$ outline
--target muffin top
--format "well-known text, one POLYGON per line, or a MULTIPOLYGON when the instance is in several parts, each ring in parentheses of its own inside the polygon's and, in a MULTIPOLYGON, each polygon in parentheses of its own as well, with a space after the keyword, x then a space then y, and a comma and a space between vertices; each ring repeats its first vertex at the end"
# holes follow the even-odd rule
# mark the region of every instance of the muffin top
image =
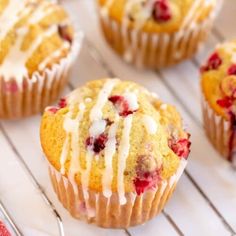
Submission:
POLYGON ((201 68, 201 74, 202 78, 201 83, 203 92, 207 101, 217 114, 223 116, 226 120, 230 120, 232 116, 236 114, 236 108, 235 110, 236 100, 236 40, 227 42, 217 46, 215 50, 204 65, 201 68))
POLYGON ((190 144, 189 135, 183 130, 181 117, 174 107, 163 103, 145 89, 134 83, 117 79, 104 79, 90 82, 84 86, 77 89, 69 95, 61 100, 58 107, 50 107, 46 109, 41 122, 41 142, 43 150, 51 165, 71 180, 75 179, 76 183, 84 189, 91 189, 99 192, 103 192, 105 196, 110 196, 111 192, 118 192, 122 199, 125 192, 135 192, 139 195, 146 190, 157 186, 160 182, 174 175, 180 165, 180 161, 188 158, 190 144))
POLYGON ((97 0, 101 7, 101 15, 105 17, 109 15, 110 17, 119 22, 129 26, 131 28, 136 28, 141 29, 148 32, 173 32, 178 31, 187 27, 194 27, 196 23, 201 22, 210 15, 215 6, 217 2, 216 0, 97 0))
POLYGON ((42 73, 47 68, 51 68, 54 63, 57 63, 69 53, 73 38, 73 30, 67 14, 64 9, 50 1, 44 0, 0 0, 0 77, 2 76, 7 80, 14 78, 20 81, 24 78, 31 78, 34 72, 42 73))

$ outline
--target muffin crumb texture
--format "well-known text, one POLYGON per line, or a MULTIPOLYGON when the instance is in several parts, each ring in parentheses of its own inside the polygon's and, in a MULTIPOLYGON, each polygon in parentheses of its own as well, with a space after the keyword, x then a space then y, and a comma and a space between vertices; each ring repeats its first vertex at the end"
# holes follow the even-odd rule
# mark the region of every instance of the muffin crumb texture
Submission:
POLYGON ((190 145, 189 136, 182 127, 181 117, 173 106, 164 104, 145 89, 135 83, 122 81, 118 79, 105 79, 89 82, 84 86, 76 90, 66 97, 61 99, 57 107, 48 107, 43 116, 41 126, 41 141, 44 152, 51 165, 64 176, 83 189, 85 196, 87 191, 102 193, 106 197, 110 197, 114 192, 118 194, 121 204, 126 204, 125 193, 134 193, 139 195, 148 190, 154 189, 161 183, 175 174, 180 165, 181 160, 185 161, 188 157, 190 145))

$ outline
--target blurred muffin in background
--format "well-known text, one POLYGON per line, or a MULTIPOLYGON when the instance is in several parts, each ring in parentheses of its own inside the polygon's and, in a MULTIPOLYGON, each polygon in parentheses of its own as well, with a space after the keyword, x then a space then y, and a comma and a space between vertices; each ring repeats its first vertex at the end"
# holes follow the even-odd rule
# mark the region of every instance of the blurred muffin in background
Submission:
POLYGON ((236 166, 236 116, 236 40, 224 43, 217 46, 215 50, 201 68, 201 84, 203 99, 202 105, 205 128, 207 135, 214 146, 222 155, 226 159, 231 162, 236 166))
POLYGON ((106 40, 111 47, 126 61, 134 64, 139 67, 155 68, 160 68, 175 64, 183 60, 191 57, 196 52, 200 45, 205 39, 211 28, 214 19, 222 1, 212 0, 132 0, 97 0, 101 25, 106 40))
POLYGON ((0 118, 9 119, 17 119, 38 113, 57 98, 67 81, 70 68, 77 55, 80 43, 79 36, 75 33, 68 16, 64 9, 58 5, 49 1, 43 0, 0 0, 0 118))

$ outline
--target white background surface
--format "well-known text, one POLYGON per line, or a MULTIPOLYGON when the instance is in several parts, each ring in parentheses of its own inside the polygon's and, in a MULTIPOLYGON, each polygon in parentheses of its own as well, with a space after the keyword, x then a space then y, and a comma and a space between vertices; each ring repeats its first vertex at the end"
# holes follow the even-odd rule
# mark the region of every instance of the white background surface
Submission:
POLYGON ((207 43, 202 51, 192 59, 169 69, 158 71, 139 71, 121 61, 106 44, 100 32, 93 0, 64 0, 65 6, 80 27, 85 33, 85 38, 82 50, 73 72, 69 86, 65 89, 65 93, 89 80, 110 76, 114 76, 135 81, 158 93, 165 102, 175 104, 182 113, 192 135, 192 151, 187 168, 181 179, 173 196, 162 214, 146 224, 126 230, 108 230, 95 227, 73 219, 60 204, 56 198, 49 181, 46 162, 41 151, 39 140, 39 131, 40 115, 20 121, 0 121, 0 198, 23 233, 28 236, 39 236, 44 235, 59 236, 56 220, 50 209, 43 200, 39 192, 31 180, 27 171, 20 160, 24 160, 29 169, 40 184, 48 197, 52 201, 62 218, 67 236, 106 236, 110 235, 125 236, 129 235, 136 236, 173 236, 177 235, 202 236, 223 236, 236 235, 236 172, 227 162, 220 158, 208 141, 203 131, 201 115, 198 70, 199 65, 217 43, 227 39, 232 39, 236 34, 235 24, 236 0, 225 0, 225 3, 207 43))

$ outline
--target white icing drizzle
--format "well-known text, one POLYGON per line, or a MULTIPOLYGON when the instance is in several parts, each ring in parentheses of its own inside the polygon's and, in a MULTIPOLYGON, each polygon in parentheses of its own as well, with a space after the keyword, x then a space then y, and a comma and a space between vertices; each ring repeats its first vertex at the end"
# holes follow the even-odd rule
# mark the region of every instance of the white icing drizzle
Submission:
POLYGON ((69 173, 68 175, 70 180, 71 180, 75 193, 78 193, 78 189, 77 185, 75 181, 75 174, 80 172, 81 170, 81 168, 79 160, 79 143, 80 123, 83 118, 84 113, 85 109, 85 105, 82 103, 80 104, 79 105, 79 111, 76 117, 73 121, 74 122, 68 125, 72 127, 68 127, 71 133, 71 143, 72 155, 70 165, 69 173))
POLYGON ((60 159, 60 163, 61 167, 60 170, 61 174, 63 174, 64 176, 65 172, 65 163, 67 159, 67 157, 69 146, 69 135, 67 135, 64 143, 63 146, 60 159))
MULTIPOLYGON (((96 103, 90 112, 90 119, 91 125, 89 131, 89 136, 91 137, 95 137, 104 132, 106 126, 106 122, 102 118, 102 110, 104 106, 108 100, 108 98, 114 87, 118 82, 120 80, 116 79, 111 79, 106 81, 99 93, 98 96, 96 103)), ((94 153, 90 146, 89 148, 88 146, 86 157, 86 169, 82 171, 82 176, 81 178, 84 197, 86 199, 88 199, 89 195, 88 194, 89 176, 90 174, 92 161, 94 156, 94 153)))
POLYGON ((126 92, 124 95, 125 100, 128 102, 130 110, 134 110, 133 111, 137 110, 139 106, 138 103, 137 98, 135 94, 136 93, 126 92))
POLYGON ((121 141, 120 143, 118 157, 118 167, 117 180, 117 184, 119 199, 121 205, 127 204, 126 203, 126 201, 124 185, 124 173, 126 166, 126 162, 129 152, 130 144, 129 140, 130 138, 130 134, 132 126, 132 121, 133 115, 128 115, 124 120, 124 124, 121 141))
POLYGON ((62 47, 55 51, 49 56, 46 58, 40 63, 38 68, 41 70, 43 70, 48 64, 49 63, 54 59, 58 58, 65 49, 69 49, 70 45, 67 41, 65 41, 62 46, 62 47))
POLYGON ((57 32, 57 28, 56 26, 52 26, 40 35, 37 38, 27 51, 23 51, 21 50, 21 46, 23 42, 25 36, 28 31, 27 28, 21 28, 18 32, 18 37, 16 42, 7 55, 2 64, 0 67, 0 74, 9 79, 17 75, 17 77, 23 79, 24 76, 27 76, 28 72, 25 64, 34 51, 38 48, 44 39, 51 36, 52 35, 57 32), (11 69, 14 68, 14 70, 11 69))
POLYGON ((143 115, 143 123, 146 129, 149 134, 155 134, 157 131, 157 124, 156 122, 151 116, 147 115, 143 115))
POLYGON ((101 119, 102 120, 93 120, 91 126, 89 130, 89 133, 91 137, 96 137, 103 133, 105 131, 106 125, 106 121, 101 119))
MULTIPOLYGON (((24 40, 30 29, 30 25, 34 24, 38 24, 41 20, 48 16, 55 11, 55 5, 48 1, 41 1, 37 7, 33 4, 37 4, 37 2, 22 0, 10 0, 8 4, 0 17, 0 42, 6 36, 9 31, 13 29, 15 30, 16 36, 16 40, 14 44, 10 49, 3 61, 0 67, 0 74, 7 79, 15 78, 18 84, 19 88, 21 88, 23 78, 28 76, 28 70, 26 67, 26 63, 30 57, 39 46, 43 42, 45 38, 49 37, 57 32, 57 26, 56 24, 50 27, 40 34, 32 43, 27 50, 23 51, 22 46, 24 40), (23 27, 18 28, 14 29, 14 25, 26 16, 29 15, 28 20, 23 27), (14 67, 14 70, 11 69, 14 67)), ((56 58, 60 54, 59 50, 51 54, 50 58, 46 58, 40 65, 41 69, 47 65, 50 59, 56 58)), ((67 41, 63 46, 63 48, 68 48, 67 41)))
POLYGON ((98 96, 97 101, 95 105, 91 111, 90 116, 90 120, 92 121, 96 120, 100 120, 102 117, 102 109, 105 104, 106 103, 111 92, 113 88, 118 82, 120 80, 116 79, 109 79, 111 80, 107 80, 107 81, 104 85, 104 86, 101 90, 98 96))
POLYGON ((0 17, 1 26, 0 29, 0 41, 4 38, 9 31, 15 25, 19 18, 19 14, 25 7, 25 2, 27 1, 23 0, 19 1, 20 0, 11 0, 5 9, 0 17))
POLYGON ((69 140, 70 142, 70 135, 74 130, 75 124, 72 119, 73 112, 72 114, 72 112, 74 105, 70 105, 69 108, 69 112, 66 114, 63 125, 63 128, 66 132, 66 137, 63 145, 61 154, 60 159, 60 163, 61 167, 60 170, 61 174, 65 175, 65 165, 67 158, 67 156, 69 151, 70 145, 69 140))
POLYGON ((54 10, 54 8, 51 8, 49 7, 53 5, 49 2, 45 1, 46 2, 43 2, 38 6, 34 12, 33 16, 29 21, 30 24, 36 24, 36 23, 41 21, 46 15, 50 15, 54 10))
POLYGON ((113 175, 112 163, 113 157, 116 151, 116 139, 117 123, 113 123, 110 128, 108 134, 108 140, 105 147, 104 152, 105 168, 102 179, 103 193, 104 196, 108 198, 110 198, 112 194, 111 187, 111 186, 113 175))

